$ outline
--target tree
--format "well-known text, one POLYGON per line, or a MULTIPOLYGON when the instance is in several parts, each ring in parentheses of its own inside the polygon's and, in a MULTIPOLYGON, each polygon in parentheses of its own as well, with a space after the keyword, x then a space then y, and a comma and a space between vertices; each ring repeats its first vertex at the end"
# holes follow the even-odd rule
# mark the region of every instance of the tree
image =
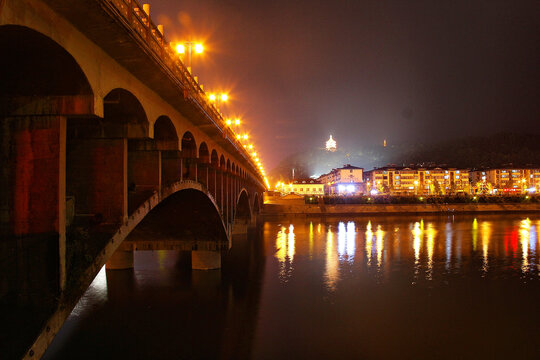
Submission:
POLYGON ((436 195, 442 195, 442 190, 439 183, 435 178, 433 181, 434 191, 436 195))

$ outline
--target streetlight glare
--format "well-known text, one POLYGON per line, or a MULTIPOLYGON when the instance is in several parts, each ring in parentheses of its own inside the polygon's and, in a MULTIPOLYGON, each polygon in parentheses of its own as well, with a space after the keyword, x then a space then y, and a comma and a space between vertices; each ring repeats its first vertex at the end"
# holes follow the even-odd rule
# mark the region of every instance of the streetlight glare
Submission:
POLYGON ((227 101, 228 99, 228 95, 226 94, 221 94, 221 100, 223 101, 227 101))
POLYGON ((230 126, 232 122, 229 118, 228 120, 227 118, 226 123, 229 127, 230 126))
POLYGON ((240 123, 240 119, 235 119, 235 125, 239 125, 240 123))
POLYGON ((203 45, 201 44, 195 44, 195 52, 199 54, 203 52, 203 45))
POLYGON ((243 137, 243 139, 247 140, 249 138, 248 134, 244 134, 243 137))
POLYGON ((214 94, 210 94, 209 96, 209 100, 213 102, 214 101, 216 100, 216 95, 214 94))
POLYGON ((176 47, 176 49, 177 53, 182 54, 186 53, 185 52, 185 46, 182 44, 178 44, 176 47))

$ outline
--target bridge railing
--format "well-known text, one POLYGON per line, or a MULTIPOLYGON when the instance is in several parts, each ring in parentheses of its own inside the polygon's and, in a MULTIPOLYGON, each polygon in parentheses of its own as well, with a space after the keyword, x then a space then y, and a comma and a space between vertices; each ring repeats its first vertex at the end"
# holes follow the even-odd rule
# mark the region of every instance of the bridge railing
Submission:
POLYGON ((164 36, 157 26, 153 23, 150 17, 141 5, 135 0, 105 0, 110 4, 112 4, 119 14, 123 17, 125 21, 153 52, 167 67, 172 74, 174 74, 179 81, 179 86, 183 89, 185 98, 190 99, 199 109, 220 131, 225 139, 228 139, 238 152, 250 163, 262 179, 264 177, 259 172, 258 168, 251 158, 248 152, 225 122, 222 115, 209 100, 206 94, 187 68, 182 62, 166 40, 164 36))

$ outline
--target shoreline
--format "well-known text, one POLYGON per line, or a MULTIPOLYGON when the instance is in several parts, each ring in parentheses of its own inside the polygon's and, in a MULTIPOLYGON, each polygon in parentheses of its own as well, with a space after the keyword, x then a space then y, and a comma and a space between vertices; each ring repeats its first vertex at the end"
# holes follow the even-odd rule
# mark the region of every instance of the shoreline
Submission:
POLYGON ((333 216, 337 215, 356 216, 362 216, 413 215, 425 214, 438 215, 473 214, 479 213, 486 214, 521 213, 540 213, 540 203, 519 204, 505 203, 456 204, 339 204, 335 205, 301 204, 298 203, 292 204, 264 204, 262 214, 266 218, 276 218, 287 216, 297 216, 301 217, 318 216, 333 216))

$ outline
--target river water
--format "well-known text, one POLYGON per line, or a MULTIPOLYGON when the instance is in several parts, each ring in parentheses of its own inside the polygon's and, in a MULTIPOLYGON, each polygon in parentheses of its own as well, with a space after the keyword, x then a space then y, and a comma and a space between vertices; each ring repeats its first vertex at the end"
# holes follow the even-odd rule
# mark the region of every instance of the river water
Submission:
POLYGON ((223 257, 223 269, 211 271, 190 271, 189 254, 168 251, 136 252, 134 270, 113 271, 102 269, 73 312, 45 355, 44 359, 408 359, 540 359, 540 295, 539 244, 540 215, 461 215, 451 217, 433 216, 297 219, 264 222, 255 232, 234 239, 232 252, 223 257))

